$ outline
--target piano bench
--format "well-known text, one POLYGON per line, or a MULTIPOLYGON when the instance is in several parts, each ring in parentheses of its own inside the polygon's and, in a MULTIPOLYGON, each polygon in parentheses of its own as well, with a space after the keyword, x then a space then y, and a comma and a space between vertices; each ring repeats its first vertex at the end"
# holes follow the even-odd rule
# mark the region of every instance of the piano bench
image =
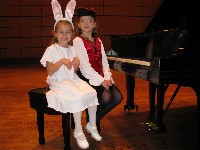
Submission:
POLYGON ((64 141, 64 150, 69 150, 71 149, 70 142, 70 120, 71 122, 71 128, 74 129, 75 127, 74 121, 71 113, 62 113, 55 110, 51 108, 47 107, 48 103, 47 105, 46 92, 50 90, 49 89, 48 87, 43 87, 45 88, 39 88, 33 89, 28 92, 29 96, 30 103, 30 107, 36 110, 37 116, 37 123, 39 135, 39 144, 43 145, 45 144, 44 129, 44 114, 53 115, 62 115, 62 125, 64 141), (70 119, 71 117, 71 121, 70 119))

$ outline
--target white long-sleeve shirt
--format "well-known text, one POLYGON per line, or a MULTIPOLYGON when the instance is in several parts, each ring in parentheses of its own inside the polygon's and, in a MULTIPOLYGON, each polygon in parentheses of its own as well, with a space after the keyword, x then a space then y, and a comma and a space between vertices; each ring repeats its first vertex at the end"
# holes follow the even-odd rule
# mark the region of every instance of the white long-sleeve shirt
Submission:
POLYGON ((96 72, 92 67, 89 61, 89 57, 88 56, 87 51, 81 38, 80 37, 76 37, 73 41, 73 45, 75 48, 75 49, 77 56, 80 60, 80 70, 83 76, 88 79, 90 84, 94 86, 99 86, 105 80, 112 80, 113 83, 112 74, 110 71, 109 65, 107 59, 107 57, 105 53, 103 45, 100 39, 99 40, 101 44, 101 48, 102 60, 103 71, 104 77, 103 77, 96 72))

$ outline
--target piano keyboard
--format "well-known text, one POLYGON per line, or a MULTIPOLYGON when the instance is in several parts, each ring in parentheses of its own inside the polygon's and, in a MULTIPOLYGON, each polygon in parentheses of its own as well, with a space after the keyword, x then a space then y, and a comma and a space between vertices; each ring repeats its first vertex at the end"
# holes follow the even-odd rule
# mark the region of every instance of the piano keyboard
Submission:
POLYGON ((151 66, 151 63, 146 61, 137 60, 131 59, 121 58, 115 57, 111 57, 107 56, 108 61, 109 60, 112 60, 126 63, 135 64, 147 66, 151 66))

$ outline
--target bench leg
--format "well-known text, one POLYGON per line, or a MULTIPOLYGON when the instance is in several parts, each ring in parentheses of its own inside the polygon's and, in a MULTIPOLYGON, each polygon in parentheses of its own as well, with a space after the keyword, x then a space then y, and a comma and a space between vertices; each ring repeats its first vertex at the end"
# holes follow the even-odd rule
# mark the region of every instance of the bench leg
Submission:
POLYGON ((100 121, 98 121, 96 125, 97 127, 98 132, 100 133, 101 132, 100 121))
POLYGON ((68 114, 62 114, 62 127, 63 131, 64 143, 65 147, 64 145, 64 150, 71 150, 70 141, 70 113, 66 113, 68 114))
POLYGON ((44 143, 45 145, 44 131, 44 113, 37 111, 37 123, 39 135, 39 144, 43 145, 44 143))
POLYGON ((71 128, 74 129, 75 129, 75 124, 72 112, 70 115, 71 119, 71 128))

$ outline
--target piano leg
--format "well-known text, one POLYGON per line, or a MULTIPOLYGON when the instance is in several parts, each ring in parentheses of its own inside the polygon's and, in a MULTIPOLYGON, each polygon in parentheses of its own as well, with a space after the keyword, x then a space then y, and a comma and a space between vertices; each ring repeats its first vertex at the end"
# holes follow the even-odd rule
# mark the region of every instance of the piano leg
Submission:
POLYGON ((159 132, 166 132, 166 126, 163 122, 163 110, 164 100, 165 88, 165 84, 161 83, 157 85, 157 116, 156 121, 155 121, 158 126, 159 130, 159 132))
POLYGON ((155 121, 155 116, 154 116, 156 111, 155 104, 155 100, 156 88, 156 84, 151 82, 149 82, 149 102, 150 110, 149 114, 148 119, 149 120, 153 122, 155 121))
POLYGON ((197 143, 196 150, 200 150, 200 87, 196 86, 194 86, 192 87, 195 92, 195 93, 197 97, 197 119, 196 117, 197 121, 197 136, 196 134, 197 138, 197 143))
POLYGON ((149 98, 150 108, 150 112, 148 117, 149 118, 147 119, 154 123, 147 123, 147 124, 151 129, 161 133, 166 132, 166 126, 163 122, 163 110, 164 100, 164 96, 166 89, 165 84, 157 84, 149 82, 149 98), (156 89, 157 91, 157 104, 155 107, 155 101, 156 89))
POLYGON ((135 105, 134 102, 134 95, 135 81, 135 77, 127 75, 126 76, 126 82, 127 98, 126 105, 124 107, 124 112, 126 112, 126 110, 131 111, 129 110, 136 109, 136 113, 138 110, 138 105, 135 105))

